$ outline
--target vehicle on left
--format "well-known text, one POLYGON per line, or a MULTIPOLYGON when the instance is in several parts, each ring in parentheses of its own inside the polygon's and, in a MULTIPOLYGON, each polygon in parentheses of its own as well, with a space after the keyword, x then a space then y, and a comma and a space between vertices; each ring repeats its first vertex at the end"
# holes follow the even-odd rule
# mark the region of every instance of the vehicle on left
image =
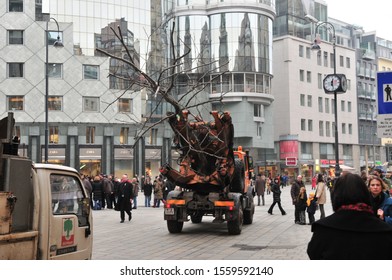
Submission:
POLYGON ((18 148, 19 142, 17 138, 12 136, 15 121, 12 112, 0 121, 0 260, 66 260, 91 259, 93 239, 92 231, 93 227, 92 215, 89 197, 77 170, 70 167, 52 164, 34 163, 30 159, 18 156, 18 148))

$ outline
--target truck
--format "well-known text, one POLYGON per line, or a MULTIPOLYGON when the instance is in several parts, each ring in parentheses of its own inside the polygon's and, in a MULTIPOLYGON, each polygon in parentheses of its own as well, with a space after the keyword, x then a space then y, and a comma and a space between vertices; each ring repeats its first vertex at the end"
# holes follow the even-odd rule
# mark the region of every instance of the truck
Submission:
POLYGON ((234 129, 230 113, 226 112, 211 111, 213 121, 206 122, 197 115, 190 121, 190 112, 185 109, 179 112, 168 116, 168 121, 174 133, 174 142, 179 153, 179 170, 174 169, 167 163, 160 168, 160 173, 175 185, 176 189, 168 193, 164 206, 164 219, 167 223, 169 233, 178 233, 182 231, 184 222, 201 223, 204 216, 213 216, 212 223, 221 223, 226 222, 229 235, 237 235, 241 233, 244 224, 252 224, 255 210, 254 197, 254 187, 251 183, 253 172, 253 161, 248 151, 244 151, 241 146, 234 148, 234 129))
POLYGON ((0 260, 61 260, 92 259, 92 238, 93 223, 89 195, 86 191, 80 176, 76 169, 70 167, 52 164, 36 163, 27 158, 18 156, 19 137, 12 136, 15 120, 11 112, 0 121, 0 260))

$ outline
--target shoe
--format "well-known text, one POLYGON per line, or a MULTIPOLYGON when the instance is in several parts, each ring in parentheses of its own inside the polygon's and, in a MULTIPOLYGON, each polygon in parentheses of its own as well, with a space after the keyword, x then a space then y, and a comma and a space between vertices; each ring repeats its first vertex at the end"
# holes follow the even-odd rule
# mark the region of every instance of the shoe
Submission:
POLYGON ((120 223, 124 223, 124 220, 121 220, 120 223))
POLYGON ((302 225, 306 225, 306 223, 301 222, 298 224, 302 225))
POLYGON ((137 207, 133 207, 132 209, 137 209, 137 207))
POLYGON ((299 221, 295 221, 295 224, 300 224, 300 222, 299 221))
POLYGON ((282 215, 286 215, 286 212, 282 212, 282 215))
POLYGON ((131 221, 132 217, 132 215, 129 215, 128 220, 129 221, 131 221))
POLYGON ((271 215, 272 215, 272 212, 270 211, 266 211, 271 215))

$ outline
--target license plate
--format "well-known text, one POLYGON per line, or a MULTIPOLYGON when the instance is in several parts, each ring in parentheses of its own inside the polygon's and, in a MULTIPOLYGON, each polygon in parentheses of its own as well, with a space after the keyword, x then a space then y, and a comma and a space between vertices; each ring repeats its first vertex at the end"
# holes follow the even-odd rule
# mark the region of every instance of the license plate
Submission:
POLYGON ((164 214, 167 215, 174 215, 174 208, 165 208, 164 210, 164 214))

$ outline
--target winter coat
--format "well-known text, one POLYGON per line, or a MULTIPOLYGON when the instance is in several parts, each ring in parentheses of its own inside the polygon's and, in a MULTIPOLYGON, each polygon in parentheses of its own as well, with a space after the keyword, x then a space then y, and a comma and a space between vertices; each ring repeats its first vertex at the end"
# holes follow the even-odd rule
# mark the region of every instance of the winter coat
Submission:
POLYGON ((131 206, 131 201, 129 200, 133 199, 134 196, 133 191, 133 186, 131 182, 129 181, 124 181, 120 183, 118 193, 118 200, 119 210, 122 211, 127 211, 127 210, 131 211, 132 207, 131 206))
POLYGON ((94 201, 100 201, 102 200, 104 196, 103 192, 103 185, 102 181, 97 181, 99 180, 92 182, 92 197, 94 201))
POLYGON ((319 260, 354 260, 358 259, 367 260, 379 260, 383 259, 388 260, 392 260, 392 227, 369 212, 349 210, 339 210, 333 214, 312 224, 312 228, 313 235, 307 247, 307 253, 310 259, 319 260))
POLYGON ((306 191, 303 195, 303 197, 300 197, 300 195, 298 195, 295 206, 299 211, 305 211, 307 207, 307 196, 306 191))
POLYGON ((305 186, 302 180, 300 183, 298 180, 295 180, 291 187, 291 193, 292 201, 293 205, 296 205, 296 203, 300 190, 300 188, 305 186))
POLYGON ((257 195, 264 195, 265 191, 266 184, 266 180, 265 179, 263 180, 262 178, 258 177, 255 182, 255 190, 257 195))
POLYGON ((271 186, 271 190, 273 194, 273 202, 280 202, 281 200, 281 194, 280 185, 275 183, 272 183, 271 186))
POLYGON ((307 204, 306 212, 310 214, 313 214, 314 215, 317 209, 317 203, 315 199, 311 199, 309 205, 307 204))
POLYGON ((163 181, 159 180, 157 180, 156 182, 155 180, 154 187, 154 199, 158 199, 159 200, 163 199, 163 181))
POLYGON ((145 181, 144 186, 144 195, 146 196, 150 196, 152 195, 153 185, 150 183, 146 183, 145 181))
POLYGON ((326 198, 327 188, 325 183, 323 182, 318 182, 317 184, 315 194, 316 192, 317 202, 319 204, 325 204, 326 202, 326 198))
POLYGON ((392 198, 388 196, 383 192, 382 192, 379 197, 380 198, 375 198, 371 196, 372 207, 375 215, 377 216, 377 210, 381 208, 384 212, 384 221, 392 225, 392 198))

